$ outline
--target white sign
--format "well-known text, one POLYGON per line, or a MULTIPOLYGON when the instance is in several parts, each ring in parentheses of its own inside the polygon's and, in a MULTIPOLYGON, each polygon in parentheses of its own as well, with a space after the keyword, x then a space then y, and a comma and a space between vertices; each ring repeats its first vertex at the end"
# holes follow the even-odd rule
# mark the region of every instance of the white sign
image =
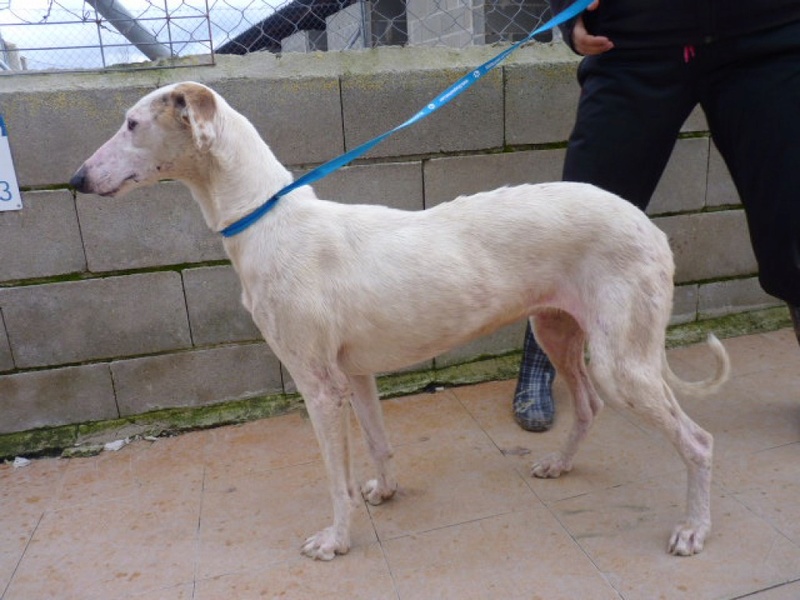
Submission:
POLYGON ((14 168, 8 139, 7 130, 2 116, 0 113, 0 211, 18 210, 22 209, 22 201, 14 168))

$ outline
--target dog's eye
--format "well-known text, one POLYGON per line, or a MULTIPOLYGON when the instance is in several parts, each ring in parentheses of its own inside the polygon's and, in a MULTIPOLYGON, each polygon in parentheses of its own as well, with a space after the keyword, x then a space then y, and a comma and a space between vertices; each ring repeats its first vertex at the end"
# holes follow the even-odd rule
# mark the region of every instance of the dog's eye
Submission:
POLYGON ((127 122, 127 127, 128 131, 133 131, 136 127, 138 123, 136 120, 132 119, 128 119, 127 122))

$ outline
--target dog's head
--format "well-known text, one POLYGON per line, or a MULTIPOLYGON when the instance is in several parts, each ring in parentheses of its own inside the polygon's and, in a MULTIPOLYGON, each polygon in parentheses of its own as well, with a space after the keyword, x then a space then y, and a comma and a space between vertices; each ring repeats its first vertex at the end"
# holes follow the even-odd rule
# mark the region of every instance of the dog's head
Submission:
POLYGON ((70 185, 80 192, 111 196, 121 195, 135 188, 151 184, 163 179, 196 179, 205 162, 202 157, 208 154, 215 141, 218 124, 218 103, 225 102, 210 89, 198 83, 187 82, 163 87, 145 96, 127 111, 126 118, 120 129, 81 166, 70 181, 70 185))

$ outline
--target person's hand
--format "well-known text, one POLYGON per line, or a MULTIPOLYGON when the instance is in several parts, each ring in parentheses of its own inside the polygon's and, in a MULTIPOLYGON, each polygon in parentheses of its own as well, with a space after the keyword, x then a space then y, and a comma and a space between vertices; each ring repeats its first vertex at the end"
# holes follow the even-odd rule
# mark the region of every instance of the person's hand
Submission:
MULTIPOLYGON (((582 16, 579 16, 572 31, 572 38, 573 44, 578 53, 584 56, 601 54, 613 48, 614 44, 606 36, 595 36, 590 34, 586 28, 582 16)), ((592 4, 588 6, 587 10, 592 11, 598 7, 600 0, 596 0, 592 4)))

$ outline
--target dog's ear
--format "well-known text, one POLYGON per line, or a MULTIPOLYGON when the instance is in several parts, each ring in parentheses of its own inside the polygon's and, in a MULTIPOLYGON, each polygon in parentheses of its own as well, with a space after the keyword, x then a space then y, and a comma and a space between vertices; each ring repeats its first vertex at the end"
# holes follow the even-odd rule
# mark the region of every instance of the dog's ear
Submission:
POLYGON ((216 106, 214 95, 208 88, 192 83, 186 83, 177 85, 170 94, 170 99, 177 118, 191 129, 193 139, 198 149, 206 152, 213 144, 216 138, 215 118, 216 106))

